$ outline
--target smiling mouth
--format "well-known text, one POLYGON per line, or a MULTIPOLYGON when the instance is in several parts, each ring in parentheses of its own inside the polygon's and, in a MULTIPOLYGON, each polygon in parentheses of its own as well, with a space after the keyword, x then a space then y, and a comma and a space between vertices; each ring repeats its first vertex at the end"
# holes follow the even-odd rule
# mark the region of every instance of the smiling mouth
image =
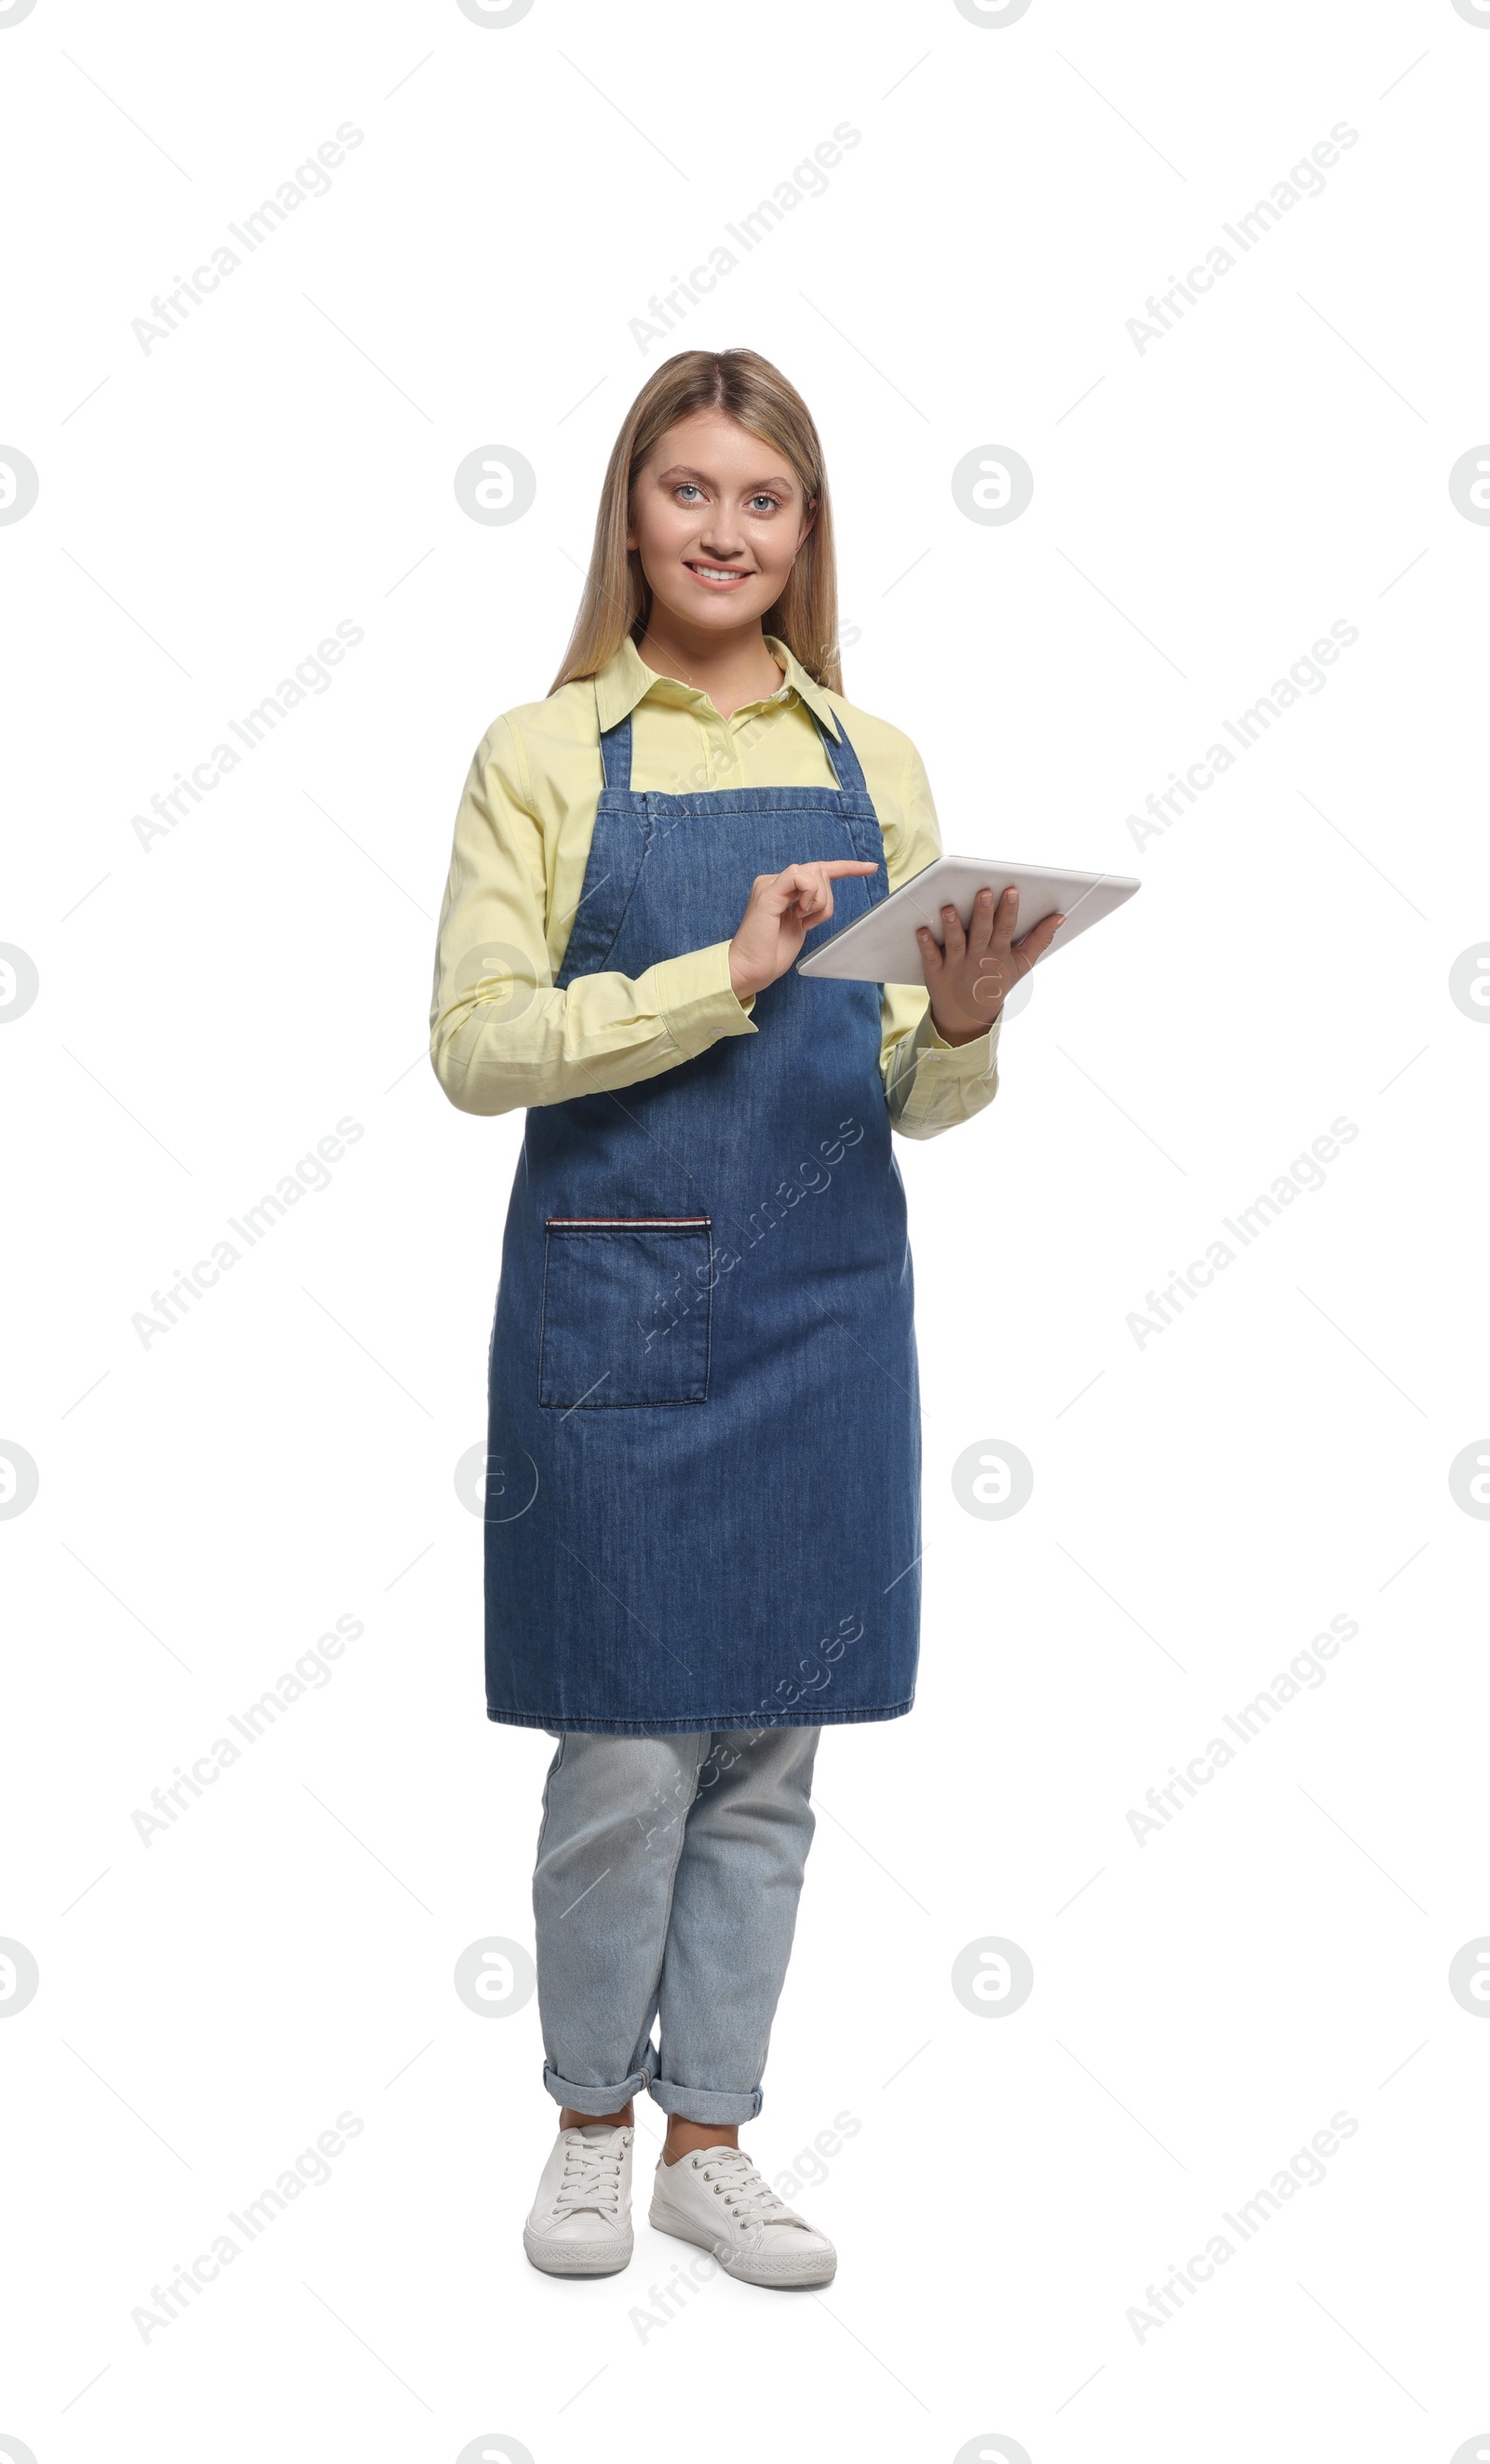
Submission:
POLYGON ((722 590, 739 586, 755 576, 740 568, 730 568, 702 561, 686 560, 687 568, 707 587, 722 590))

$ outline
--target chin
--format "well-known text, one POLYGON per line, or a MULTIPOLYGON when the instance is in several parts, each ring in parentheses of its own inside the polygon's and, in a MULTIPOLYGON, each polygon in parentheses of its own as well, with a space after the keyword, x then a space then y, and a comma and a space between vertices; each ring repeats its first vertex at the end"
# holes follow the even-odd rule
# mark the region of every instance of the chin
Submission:
POLYGON ((769 603, 761 601, 758 593, 729 593, 718 597, 695 586, 677 600, 668 603, 670 613, 680 621, 695 626, 718 625, 724 628, 734 628, 744 623, 759 620, 769 603))

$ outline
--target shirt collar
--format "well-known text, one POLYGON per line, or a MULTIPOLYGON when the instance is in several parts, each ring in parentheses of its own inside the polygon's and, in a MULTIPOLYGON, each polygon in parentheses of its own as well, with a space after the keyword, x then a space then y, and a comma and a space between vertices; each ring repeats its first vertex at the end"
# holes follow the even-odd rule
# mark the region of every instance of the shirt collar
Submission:
MULTIPOLYGON (((641 701, 655 691, 659 699, 686 707, 709 706, 708 695, 677 679, 661 676, 645 663, 629 634, 594 679, 600 730, 603 735, 631 714, 641 701)), ((793 691, 838 740, 841 733, 828 692, 810 676, 784 643, 777 637, 766 636, 767 646, 783 672, 782 694, 793 691)))

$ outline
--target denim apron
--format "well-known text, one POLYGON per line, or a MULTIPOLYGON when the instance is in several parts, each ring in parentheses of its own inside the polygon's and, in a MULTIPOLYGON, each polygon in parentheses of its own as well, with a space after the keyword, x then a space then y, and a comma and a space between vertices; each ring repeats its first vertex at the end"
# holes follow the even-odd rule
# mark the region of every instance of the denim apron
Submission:
MULTIPOLYGON (((881 1077, 879 986, 799 976, 794 969, 755 998, 754 1033, 730 1037, 649 1080, 530 1111, 508 1215, 492 1346, 485 1517, 487 1693, 492 1719, 523 1726, 630 1735, 886 1720, 911 1707, 919 1622, 919 1406, 906 1210, 881 1077)), ((632 791, 630 716, 601 737, 604 776, 583 890, 558 985, 604 970, 638 978, 656 962, 733 937, 756 877, 810 859, 873 860, 878 872, 836 881, 834 917, 806 936, 809 951, 887 894, 882 832, 853 747, 817 722, 837 786, 718 790, 682 797, 632 791)))

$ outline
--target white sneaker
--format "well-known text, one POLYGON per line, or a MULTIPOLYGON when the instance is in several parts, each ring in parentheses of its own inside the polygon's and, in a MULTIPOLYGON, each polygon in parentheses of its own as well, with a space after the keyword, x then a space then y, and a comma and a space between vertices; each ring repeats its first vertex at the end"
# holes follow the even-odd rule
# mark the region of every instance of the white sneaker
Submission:
POLYGON ((601 2276, 619 2272, 628 2264, 633 2251, 630 2207, 633 2128, 598 2123, 561 2129, 545 2165, 534 2206, 523 2231, 524 2247, 530 2262, 544 2273, 564 2276, 601 2276))
POLYGON ((659 2159, 648 2219, 654 2228, 712 2250, 724 2273, 760 2286, 816 2286, 833 2280, 837 2254, 827 2237, 814 2229, 777 2196, 742 2149, 721 2145, 695 2151, 670 2166, 659 2159))

